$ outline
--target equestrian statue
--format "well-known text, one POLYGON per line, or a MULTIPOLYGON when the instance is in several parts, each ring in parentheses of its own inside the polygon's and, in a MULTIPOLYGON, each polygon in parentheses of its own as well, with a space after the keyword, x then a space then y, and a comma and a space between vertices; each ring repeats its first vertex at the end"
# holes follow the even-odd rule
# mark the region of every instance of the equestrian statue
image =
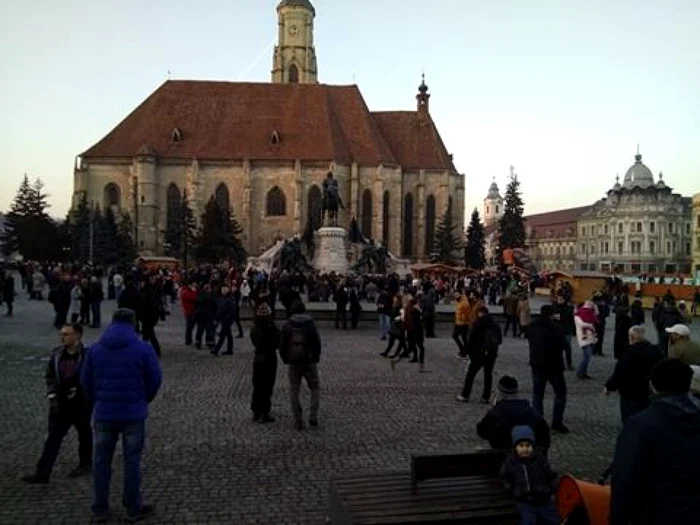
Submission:
POLYGON ((339 195, 339 189, 337 180, 333 178, 333 173, 329 171, 323 185, 322 219, 322 224, 332 227, 338 227, 338 212, 339 208, 346 209, 339 195), (328 224, 326 224, 326 213, 328 218, 328 224))

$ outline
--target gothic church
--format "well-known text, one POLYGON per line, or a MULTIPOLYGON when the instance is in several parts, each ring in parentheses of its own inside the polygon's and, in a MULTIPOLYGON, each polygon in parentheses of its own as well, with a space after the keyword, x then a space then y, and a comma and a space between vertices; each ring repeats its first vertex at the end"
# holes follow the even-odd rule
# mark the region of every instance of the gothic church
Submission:
POLYGON ((347 208, 339 216, 340 225, 347 226, 354 215, 366 237, 384 241, 394 254, 418 261, 430 255, 436 224, 449 207, 461 233, 464 222, 464 176, 458 173, 430 115, 428 86, 421 82, 415 111, 370 112, 357 85, 341 86, 319 84, 314 39, 315 10, 309 0, 282 0, 278 6, 279 34, 274 53, 271 83, 167 80, 100 141, 79 156, 75 163, 73 207, 83 198, 94 204, 128 213, 135 224, 135 236, 141 254, 164 255, 164 234, 170 222, 177 220, 184 195, 198 218, 212 194, 222 206, 231 209, 243 228, 243 243, 250 255, 257 255, 278 240, 303 231, 308 220, 319 223, 322 182, 329 169, 339 182, 341 197, 347 208))

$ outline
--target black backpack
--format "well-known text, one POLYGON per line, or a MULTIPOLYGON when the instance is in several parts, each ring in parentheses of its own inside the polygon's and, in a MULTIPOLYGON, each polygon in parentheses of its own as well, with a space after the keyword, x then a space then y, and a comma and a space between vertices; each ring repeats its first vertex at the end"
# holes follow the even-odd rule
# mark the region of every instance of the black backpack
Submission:
POLYGON ((302 327, 291 326, 289 342, 289 349, 287 355, 287 361, 291 364, 309 364, 311 361, 308 345, 306 330, 302 327))

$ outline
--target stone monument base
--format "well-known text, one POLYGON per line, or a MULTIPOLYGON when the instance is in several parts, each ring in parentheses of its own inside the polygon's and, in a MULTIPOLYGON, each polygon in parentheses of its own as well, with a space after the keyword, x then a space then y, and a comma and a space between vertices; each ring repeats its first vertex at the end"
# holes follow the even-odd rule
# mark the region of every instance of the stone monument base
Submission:
POLYGON ((313 263, 313 267, 321 273, 327 273, 334 272, 337 274, 347 274, 348 268, 345 239, 347 234, 344 228, 337 227, 322 227, 315 232, 315 251, 313 263))

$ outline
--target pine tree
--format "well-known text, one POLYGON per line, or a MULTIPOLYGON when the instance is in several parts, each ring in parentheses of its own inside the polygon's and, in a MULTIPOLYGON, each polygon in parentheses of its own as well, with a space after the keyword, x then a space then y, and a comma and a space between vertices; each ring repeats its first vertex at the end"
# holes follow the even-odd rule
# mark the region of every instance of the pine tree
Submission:
POLYGON ((67 221, 69 222, 70 256, 72 261, 81 262, 87 261, 89 257, 90 233, 90 209, 85 196, 83 196, 74 210, 70 212, 67 221))
POLYGON ((110 266, 114 265, 120 262, 120 251, 118 248, 120 240, 117 222, 113 211, 111 207, 107 207, 101 215, 99 222, 99 229, 100 245, 101 251, 99 260, 103 265, 110 266))
POLYGON ((229 261, 240 267, 246 262, 247 255, 239 237, 243 230, 230 210, 222 210, 213 196, 207 204, 202 217, 200 233, 198 239, 197 257, 200 261, 218 264, 225 261, 229 261))
POLYGON ((189 255, 194 253, 196 249, 197 228, 196 219, 185 194, 177 211, 173 221, 170 221, 164 234, 164 239, 168 247, 165 253, 169 256, 184 260, 189 255))
POLYGON ((525 242, 525 230, 523 218, 524 204, 521 196, 520 185, 517 175, 513 174, 506 190, 504 209, 504 213, 499 222, 499 243, 497 257, 502 261, 503 250, 523 247, 525 242))
POLYGON ((461 236, 455 230, 457 226, 454 221, 451 206, 448 206, 440 223, 436 228, 431 256, 431 262, 452 265, 457 265, 461 258, 459 254, 463 247, 461 236))
POLYGON ((484 227, 482 223, 477 209, 475 208, 472 213, 470 223, 467 230, 467 237, 465 251, 465 262, 467 267, 480 270, 484 268, 485 264, 485 234, 484 227))
POLYGON ((133 240, 134 228, 133 223, 128 213, 123 212, 120 220, 117 225, 117 237, 118 241, 116 249, 118 256, 118 261, 123 264, 132 264, 137 255, 137 250, 133 240))
POLYGON ((16 252, 20 252, 20 243, 21 231, 26 220, 31 215, 33 195, 33 190, 28 177, 25 173, 9 212, 5 217, 4 229, 1 236, 3 253, 8 256, 16 252))

